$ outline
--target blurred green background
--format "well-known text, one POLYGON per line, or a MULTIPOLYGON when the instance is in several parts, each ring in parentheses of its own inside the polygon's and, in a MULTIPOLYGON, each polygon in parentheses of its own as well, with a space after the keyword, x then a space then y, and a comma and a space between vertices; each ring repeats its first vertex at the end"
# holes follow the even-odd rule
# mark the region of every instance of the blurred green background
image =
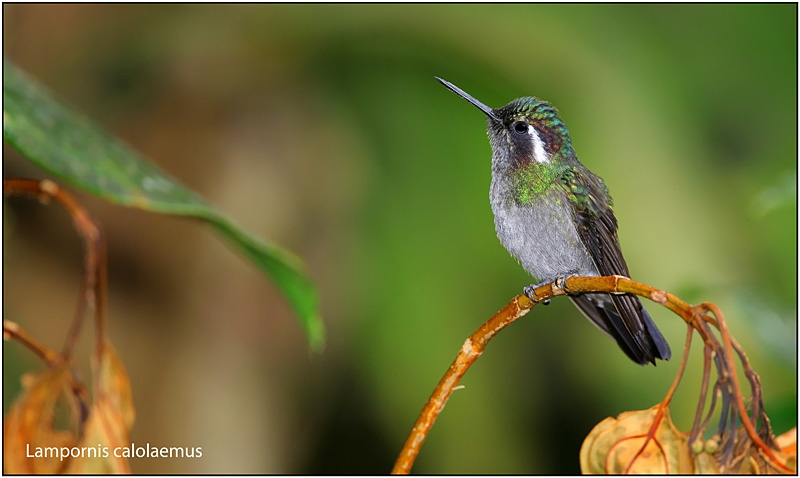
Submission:
MULTIPOLYGON (((721 307, 763 382, 766 406, 778 434, 797 422, 797 5, 199 5, 4 5, 4 55, 44 83, 59 97, 125 140, 258 235, 277 241, 302 257, 319 287, 329 341, 323 355, 311 357, 302 332, 275 287, 199 223, 117 207, 77 193, 108 233, 110 335, 130 372, 138 416, 132 437, 136 445, 203 447, 202 459, 133 459, 135 473, 388 473, 422 405, 467 336, 531 281, 496 240, 488 198, 490 155, 483 114, 436 83, 434 74, 453 82, 492 107, 519 96, 536 95, 558 106, 582 163, 604 178, 614 198, 621 242, 634 279, 668 290, 691 302, 712 301, 721 307)), ((414 473, 578 473, 578 451, 585 435, 604 417, 651 406, 663 397, 677 369, 686 329, 680 320, 655 305, 647 306, 674 349, 676 358, 655 368, 637 366, 562 299, 527 316, 497 338, 463 380, 423 446, 414 473)), ((15 198, 4 203, 4 314, 53 347, 59 347, 70 321, 81 274, 81 246, 62 210, 15 198)), ((674 401, 673 416, 680 428, 689 430, 696 404, 702 359, 696 340, 689 369, 674 401)), ((42 369, 19 344, 4 345, 4 411, 16 392, 22 371, 42 369)), ((40 177, 44 174, 4 145, 3 177, 40 177)))

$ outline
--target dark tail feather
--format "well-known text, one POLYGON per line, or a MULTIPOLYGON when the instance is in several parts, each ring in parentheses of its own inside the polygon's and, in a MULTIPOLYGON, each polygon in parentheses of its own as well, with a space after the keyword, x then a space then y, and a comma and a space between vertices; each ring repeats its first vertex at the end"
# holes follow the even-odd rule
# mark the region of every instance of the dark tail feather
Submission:
POLYGON ((588 319, 608 335, 613 338, 630 359, 639 364, 655 363, 656 358, 667 360, 672 356, 669 346, 649 315, 635 296, 610 296, 606 294, 583 295, 569 297, 588 319), (628 322, 633 330, 630 330, 618 312, 618 305, 630 315, 628 322))
POLYGON ((656 346, 658 353, 655 357, 664 360, 669 360, 671 357, 671 350, 668 343, 661 333, 644 307, 642 305, 641 310, 642 314, 648 334, 656 346))
POLYGON ((651 361, 641 351, 639 347, 625 327, 619 315, 614 312, 609 313, 606 309, 595 304, 585 295, 579 296, 571 296, 570 298, 582 313, 595 325, 601 330, 616 341, 619 346, 631 360, 639 364, 644 365, 651 361))

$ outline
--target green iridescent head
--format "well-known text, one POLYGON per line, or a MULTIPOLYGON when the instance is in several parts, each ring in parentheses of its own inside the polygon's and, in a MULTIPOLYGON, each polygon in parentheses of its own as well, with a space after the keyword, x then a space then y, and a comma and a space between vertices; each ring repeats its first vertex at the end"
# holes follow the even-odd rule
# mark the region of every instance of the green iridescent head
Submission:
POLYGON ((504 106, 493 111, 500 120, 504 127, 511 128, 516 132, 522 132, 522 126, 514 122, 523 122, 532 126, 541 140, 546 151, 551 155, 566 147, 571 147, 571 142, 569 136, 569 130, 559 116, 557 109, 546 101, 533 97, 525 97, 516 99, 504 106))
POLYGON ((481 110, 488 116, 488 131, 493 152, 493 161, 501 166, 516 167, 531 164, 542 164, 563 161, 567 155, 574 155, 568 129, 560 118, 556 109, 551 104, 534 97, 519 98, 500 108, 490 108, 451 83, 437 77, 443 85, 481 110))

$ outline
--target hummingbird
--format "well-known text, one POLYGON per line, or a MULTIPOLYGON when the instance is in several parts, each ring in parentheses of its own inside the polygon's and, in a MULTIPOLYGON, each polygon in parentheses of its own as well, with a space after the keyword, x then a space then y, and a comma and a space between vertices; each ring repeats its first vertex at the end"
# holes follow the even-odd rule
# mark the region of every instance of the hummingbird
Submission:
MULTIPOLYGON (((629 277, 629 271, 620 248, 617 232, 618 225, 612 208, 613 202, 605 183, 580 162, 573 148, 568 129, 554 106, 535 97, 520 97, 500 108, 490 108, 448 81, 435 77, 443 85, 481 110, 487 117, 487 130, 492 152, 492 173, 490 197, 497 236, 502 244, 530 275, 542 282, 524 287, 524 293, 536 303, 533 291, 537 286, 571 276, 599 276, 618 275, 629 277)), ((629 358, 639 364, 655 363, 655 359, 667 360, 672 356, 669 345, 637 297, 631 294, 588 293, 570 295, 571 301, 595 326, 615 340, 629 358)))

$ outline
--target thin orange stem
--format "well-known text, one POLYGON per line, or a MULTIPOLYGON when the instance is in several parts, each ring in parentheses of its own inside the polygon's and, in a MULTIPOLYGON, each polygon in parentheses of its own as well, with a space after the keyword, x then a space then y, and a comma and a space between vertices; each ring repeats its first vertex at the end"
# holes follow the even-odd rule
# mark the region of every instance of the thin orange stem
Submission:
MULTIPOLYGON (((661 450, 661 444, 655 439, 655 435, 664 415, 664 411, 668 406, 684 374, 688 360, 694 329, 690 324, 687 328, 687 335, 681 361, 677 372, 665 397, 661 402, 652 423, 648 429, 645 441, 626 467, 624 474, 629 474, 632 467, 636 461, 644 451, 652 439, 661 450)), ((663 452, 662 448, 662 456, 666 456, 663 452)))
POLYGON ((40 358, 49 367, 53 366, 58 361, 58 354, 46 346, 40 343, 35 339, 24 331, 17 323, 3 319, 3 335, 5 340, 15 340, 24 346, 40 358))
POLYGON ((795 471, 784 466, 777 458, 772 451, 760 438, 748 416, 740 390, 738 377, 735 371, 735 365, 733 355, 733 349, 730 335, 728 331, 726 322, 720 310, 713 303, 704 303, 703 305, 709 309, 718 320, 720 331, 727 354, 726 355, 728 366, 732 372, 730 377, 733 381, 736 401, 741 421, 747 432, 750 438, 759 448, 762 453, 768 457, 773 464, 782 471, 786 473, 794 473, 795 471))
POLYGON ((61 354, 65 358, 70 357, 73 349, 78 340, 86 310, 89 304, 89 295, 94 293, 98 318, 98 334, 103 334, 105 308, 104 304, 105 294, 105 246, 99 226, 91 217, 86 209, 72 196, 52 181, 46 179, 40 181, 28 179, 3 179, 3 189, 5 195, 18 194, 34 195, 42 201, 47 203, 52 198, 62 205, 72 218, 75 228, 85 243, 85 270, 73 320, 67 335, 61 354))
POLYGON ((392 471, 392 474, 409 474, 421 446, 439 414, 443 409, 452 392, 465 373, 472 364, 482 353, 486 345, 494 336, 517 319, 528 313, 535 304, 523 294, 516 297, 467 339, 458 354, 426 403, 409 435, 392 471))

